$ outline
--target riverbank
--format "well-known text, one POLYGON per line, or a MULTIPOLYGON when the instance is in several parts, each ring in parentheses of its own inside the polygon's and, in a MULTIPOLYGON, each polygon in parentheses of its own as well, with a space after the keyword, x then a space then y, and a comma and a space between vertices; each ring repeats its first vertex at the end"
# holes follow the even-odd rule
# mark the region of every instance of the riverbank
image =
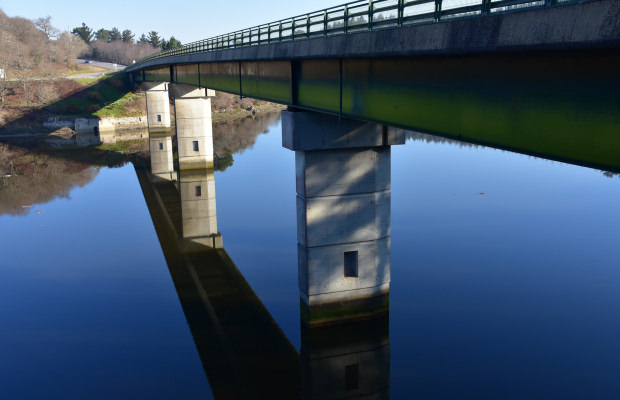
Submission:
MULTIPOLYGON (((50 135, 61 129, 72 129, 75 133, 116 132, 147 128, 145 94, 140 87, 131 87, 123 73, 109 75, 103 78, 84 80, 70 80, 66 79, 31 82, 27 90, 14 82, 4 101, 0 106, 0 137, 30 137, 50 135)), ((255 99, 243 98, 218 91, 212 101, 212 116, 214 124, 251 117, 257 114, 283 110, 285 106, 255 99)), ((174 119, 173 107, 171 103, 171 115, 174 119)))

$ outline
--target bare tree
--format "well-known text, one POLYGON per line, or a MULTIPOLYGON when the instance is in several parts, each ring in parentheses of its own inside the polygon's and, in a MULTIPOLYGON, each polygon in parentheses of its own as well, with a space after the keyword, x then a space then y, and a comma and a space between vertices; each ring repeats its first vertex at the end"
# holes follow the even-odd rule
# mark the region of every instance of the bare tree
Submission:
POLYGON ((104 61, 125 64, 129 64, 133 62, 133 60, 145 57, 159 51, 148 44, 136 44, 123 42, 122 40, 107 42, 94 41, 91 45, 93 52, 93 57, 100 61, 104 61))
POLYGON ((55 38, 59 35, 59 30, 52 26, 51 21, 51 16, 47 16, 38 18, 33 21, 36 27, 49 39, 55 38))
POLYGON ((8 90, 8 87, 7 82, 5 78, 0 78, 0 105, 4 104, 5 96, 8 90))

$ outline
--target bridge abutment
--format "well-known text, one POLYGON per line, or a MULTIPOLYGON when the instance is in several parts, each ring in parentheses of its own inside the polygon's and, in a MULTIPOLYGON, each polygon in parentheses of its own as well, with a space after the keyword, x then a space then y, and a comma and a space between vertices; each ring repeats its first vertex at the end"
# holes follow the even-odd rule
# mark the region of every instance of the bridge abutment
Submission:
POLYGON ((351 120, 339 121, 336 117, 311 112, 283 111, 283 146, 295 151, 296 169, 298 251, 298 265, 302 320, 309 326, 368 317, 387 312, 389 301, 390 263, 390 170, 391 157, 390 145, 405 143, 404 131, 351 120))
POLYGON ((174 106, 179 164, 180 170, 213 168, 213 140, 211 110, 211 97, 215 97, 215 91, 208 89, 199 89, 193 86, 178 84, 171 84, 171 94, 174 99, 174 106))

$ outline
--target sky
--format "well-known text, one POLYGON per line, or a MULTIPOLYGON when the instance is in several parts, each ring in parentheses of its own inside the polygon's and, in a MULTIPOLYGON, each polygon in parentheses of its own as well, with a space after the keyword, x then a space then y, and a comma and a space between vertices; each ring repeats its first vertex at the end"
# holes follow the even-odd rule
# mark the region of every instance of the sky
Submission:
POLYGON ((343 4, 347 0, 315 0, 311 2, 305 2, 290 0, 270 0, 260 1, 238 0, 231 1, 187 0, 182 2, 154 0, 150 2, 126 0, 108 0, 104 2, 65 0, 58 1, 46 0, 0 0, 0 9, 9 17, 22 17, 33 20, 39 17, 52 16, 52 25, 61 30, 70 30, 84 23, 95 31, 101 28, 110 29, 116 26, 119 30, 130 29, 136 35, 136 39, 142 34, 154 30, 162 37, 168 39, 173 36, 183 43, 187 43, 286 18, 343 4))

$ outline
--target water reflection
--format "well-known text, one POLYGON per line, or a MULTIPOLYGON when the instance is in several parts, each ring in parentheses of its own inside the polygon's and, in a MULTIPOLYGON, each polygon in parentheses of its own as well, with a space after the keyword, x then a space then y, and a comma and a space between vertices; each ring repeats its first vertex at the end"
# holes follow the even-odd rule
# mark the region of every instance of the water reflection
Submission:
POLYGON ((93 181, 99 172, 88 163, 58 158, 42 153, 33 152, 23 148, 0 144, 0 215, 6 214, 23 216, 32 211, 34 205, 46 203, 58 198, 68 198, 70 191, 76 187, 82 187, 93 181))
MULTIPOLYGON (((218 231, 214 174, 212 169, 176 170, 173 160, 172 138, 167 135, 151 135, 151 159, 133 164, 180 301, 213 393, 216 399, 273 398, 336 399, 371 395, 375 398, 389 398, 389 341, 387 316, 354 323, 345 323, 319 328, 302 327, 301 349, 298 353, 223 248, 222 234, 218 231)), ((340 257, 339 252, 333 262, 340 257)))
POLYGON ((301 361, 303 399, 330 399, 363 398, 386 399, 390 397, 389 379, 390 363, 389 328, 388 316, 375 319, 331 326, 311 328, 304 326, 301 333, 302 337, 301 361))
POLYGON ((213 185, 213 172, 208 170, 195 171, 186 179, 182 175, 179 180, 152 179, 152 174, 136 166, 136 172, 175 286, 211 387, 216 398, 297 398, 299 390, 299 358, 296 352, 229 257, 221 245, 221 236, 213 233, 215 215, 200 216, 197 221, 191 221, 193 211, 204 209, 205 203, 182 206, 187 202, 204 202, 196 199, 195 186, 213 185))
MULTIPOLYGON (((3 339, 6 362, 5 382, 22 377, 25 382, 12 385, 21 389, 35 379, 40 393, 53 386, 76 390, 69 378, 60 381, 47 370, 61 371, 73 381, 85 364, 81 354, 96 348, 106 355, 88 360, 97 370, 133 388, 136 381, 162 379, 147 366, 159 362, 177 369, 176 387, 187 387, 180 378, 196 373, 188 356, 174 348, 182 341, 160 334, 167 326, 192 335, 187 351, 196 359, 198 382, 204 382, 203 369, 217 398, 347 398, 353 395, 404 398, 486 397, 535 398, 544 392, 547 397, 617 398, 619 365, 616 338, 620 331, 615 312, 619 303, 617 262, 618 213, 614 211, 618 180, 601 177, 599 172, 489 150, 463 151, 456 146, 427 145, 419 141, 392 152, 394 174, 392 264, 398 279, 392 280, 389 342, 387 320, 309 329, 299 323, 294 272, 282 279, 282 270, 296 271, 294 251, 282 257, 281 247, 294 247, 294 221, 285 228, 267 225, 282 216, 282 204, 271 199, 287 200, 293 217, 292 175, 281 174, 293 161, 256 168, 257 161, 278 158, 279 132, 271 132, 227 174, 218 174, 219 218, 215 232, 223 231, 228 251, 197 243, 184 233, 181 182, 187 177, 171 171, 164 180, 137 168, 172 281, 186 318, 169 322, 162 307, 178 308, 177 298, 153 302, 168 295, 170 281, 165 265, 161 286, 147 282, 161 269, 159 245, 151 243, 150 227, 127 217, 145 211, 141 204, 123 213, 123 206, 131 202, 129 191, 110 197, 120 186, 135 190, 134 170, 73 170, 72 163, 56 164, 69 179, 73 172, 98 174, 97 180, 64 208, 75 210, 56 219, 66 228, 52 235, 25 228, 21 236, 15 231, 38 218, 4 218, 3 226, 3 328, 16 338, 3 339), (15 254, 37 257, 39 286, 33 285, 15 254), (143 368, 125 361, 129 352, 159 335, 161 341, 135 357, 146 362, 143 368), (271 193, 241 213, 248 191, 267 188, 271 193), (124 235, 122 244, 110 239, 128 231, 151 245, 148 251, 124 235), (71 279, 60 287, 58 281, 39 277, 61 272, 71 279), (140 316, 150 314, 159 324, 149 332, 140 316), (125 338, 138 338, 124 348, 109 338, 125 338), (77 200, 86 194, 90 206, 85 213, 77 200), (139 257, 127 262, 128 249, 138 249, 139 257), (101 221, 119 215, 112 227, 105 228, 101 221), (283 296, 278 285, 284 281, 292 288, 283 296), (119 359, 136 380, 119 371, 119 359), (167 345, 179 356, 176 360, 163 349, 167 345), (126 311, 140 301, 145 302, 132 314, 126 311), (278 179, 263 180, 266 172, 277 174, 278 179), (54 245, 58 250, 56 260, 49 253, 54 245), (86 320, 93 330, 80 329, 86 320), (134 273, 135 280, 128 280, 124 273, 134 273), (120 330, 115 336, 110 333, 112 325, 120 330), (252 220, 258 209, 264 216, 252 220), (115 255, 102 258, 112 248, 115 255), (40 355, 53 351, 48 360, 40 355), (63 235, 71 236, 70 247, 63 235), (113 297, 127 291, 126 297, 113 297)), ((44 157, 23 165, 39 165, 14 191, 15 205, 25 204, 17 194, 41 191, 54 177, 46 175, 44 157)), ((194 187, 213 181, 206 169, 189 180, 194 187)), ((78 376, 85 393, 92 389, 101 379, 78 376)), ((52 195, 65 197, 70 189, 58 184, 52 195)), ((11 159, 16 168, 30 155, 24 152, 11 159)), ((12 210, 4 196, 0 204, 12 210)))

